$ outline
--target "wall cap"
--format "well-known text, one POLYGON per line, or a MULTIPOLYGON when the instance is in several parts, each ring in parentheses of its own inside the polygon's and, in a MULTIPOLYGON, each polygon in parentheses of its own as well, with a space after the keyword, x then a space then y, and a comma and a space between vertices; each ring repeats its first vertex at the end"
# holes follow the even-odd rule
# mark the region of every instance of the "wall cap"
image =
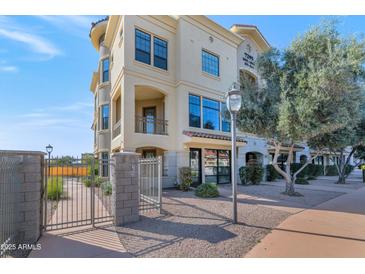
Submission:
POLYGON ((14 150, 0 150, 0 156, 1 154, 12 155, 47 155, 47 153, 40 151, 30 151, 14 150))

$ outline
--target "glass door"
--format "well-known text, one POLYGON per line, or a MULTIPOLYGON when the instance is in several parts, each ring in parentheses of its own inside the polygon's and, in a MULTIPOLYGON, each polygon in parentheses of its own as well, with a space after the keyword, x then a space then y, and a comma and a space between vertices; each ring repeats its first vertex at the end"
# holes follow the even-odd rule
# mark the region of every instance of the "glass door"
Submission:
POLYGON ((155 125, 156 111, 156 107, 145 107, 147 108, 143 108, 144 127, 144 133, 150 134, 154 134, 155 132, 155 125))
POLYGON ((231 171, 230 158, 230 154, 231 154, 229 150, 218 150, 218 183, 222 184, 226 183, 230 183, 231 179, 231 171))
POLYGON ((231 179, 230 175, 231 171, 230 160, 231 154, 229 150, 227 150, 205 149, 204 158, 205 183, 217 183, 219 184, 230 183, 231 179))
POLYGON ((200 185, 202 180, 201 179, 202 170, 201 169, 201 149, 195 148, 191 148, 190 151, 190 166, 192 173, 192 185, 195 186, 200 185))

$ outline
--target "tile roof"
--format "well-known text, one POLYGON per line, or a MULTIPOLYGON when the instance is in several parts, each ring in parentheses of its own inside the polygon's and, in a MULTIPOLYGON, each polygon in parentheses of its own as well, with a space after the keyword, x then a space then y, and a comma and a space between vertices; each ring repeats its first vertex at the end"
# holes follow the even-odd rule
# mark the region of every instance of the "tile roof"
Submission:
MULTIPOLYGON (((183 134, 190 137, 196 137, 212 139, 222 140, 231 141, 231 137, 226 135, 217 134, 201 132, 193 131, 189 131, 185 130, 184 129, 183 134)), ((247 143, 243 137, 239 136, 237 136, 237 142, 242 142, 247 143)))

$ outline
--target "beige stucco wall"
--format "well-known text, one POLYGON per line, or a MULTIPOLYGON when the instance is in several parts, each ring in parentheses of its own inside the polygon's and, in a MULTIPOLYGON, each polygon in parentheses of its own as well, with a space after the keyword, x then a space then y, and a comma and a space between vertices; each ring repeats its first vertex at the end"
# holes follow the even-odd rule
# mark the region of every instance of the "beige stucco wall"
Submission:
MULTIPOLYGON (((115 32, 110 51, 113 58, 111 69, 111 87, 113 99, 117 98, 115 94, 120 90, 121 97, 122 129, 122 136, 112 140, 112 149, 120 146, 122 150, 135 151, 137 147, 154 146, 166 150, 177 151, 185 150, 189 147, 184 144, 187 140, 186 136, 182 134, 183 130, 189 130, 189 110, 188 97, 190 93, 221 101, 224 101, 223 96, 233 82, 237 81, 237 45, 219 33, 201 24, 188 16, 180 16, 174 25, 170 19, 164 21, 165 17, 141 16, 124 16, 119 18, 119 22, 115 32), (168 121, 168 136, 135 133, 135 115, 142 115, 142 106, 148 106, 155 102, 142 101, 136 100, 135 90, 136 86, 152 87, 164 94, 164 119, 168 121), (151 34, 168 41, 168 70, 164 71, 153 66, 141 63, 135 60, 135 27, 151 34), (201 54, 203 48, 219 56, 220 60, 220 77, 215 77, 202 72, 201 54), (119 34, 123 25, 123 35, 119 34)), ((157 119, 163 119, 161 103, 157 108, 157 119)), ((200 129, 211 133, 224 134, 224 132, 200 129)), ((151 38, 151 53, 153 53, 153 38, 151 38)), ((116 114, 112 104, 112 116, 116 114)), ((153 54, 151 54, 151 62, 153 62, 153 54)))

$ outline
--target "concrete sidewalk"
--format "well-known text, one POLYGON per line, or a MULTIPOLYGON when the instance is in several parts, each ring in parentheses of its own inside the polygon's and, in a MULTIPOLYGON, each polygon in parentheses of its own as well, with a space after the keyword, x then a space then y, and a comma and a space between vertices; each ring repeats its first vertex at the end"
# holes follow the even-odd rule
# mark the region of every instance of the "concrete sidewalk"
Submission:
POLYGON ((288 218, 277 227, 247 254, 246 257, 365 257, 365 186, 359 189, 333 199, 319 205, 311 209, 305 210, 288 218))
POLYGON ((88 228, 82 229, 78 228, 74 229, 64 229, 66 230, 48 232, 44 233, 38 242, 41 244, 41 250, 35 250, 30 253, 29 258, 97 258, 95 257, 104 258, 122 258, 133 257, 125 249, 119 240, 114 227, 110 225, 96 228, 88 228))

